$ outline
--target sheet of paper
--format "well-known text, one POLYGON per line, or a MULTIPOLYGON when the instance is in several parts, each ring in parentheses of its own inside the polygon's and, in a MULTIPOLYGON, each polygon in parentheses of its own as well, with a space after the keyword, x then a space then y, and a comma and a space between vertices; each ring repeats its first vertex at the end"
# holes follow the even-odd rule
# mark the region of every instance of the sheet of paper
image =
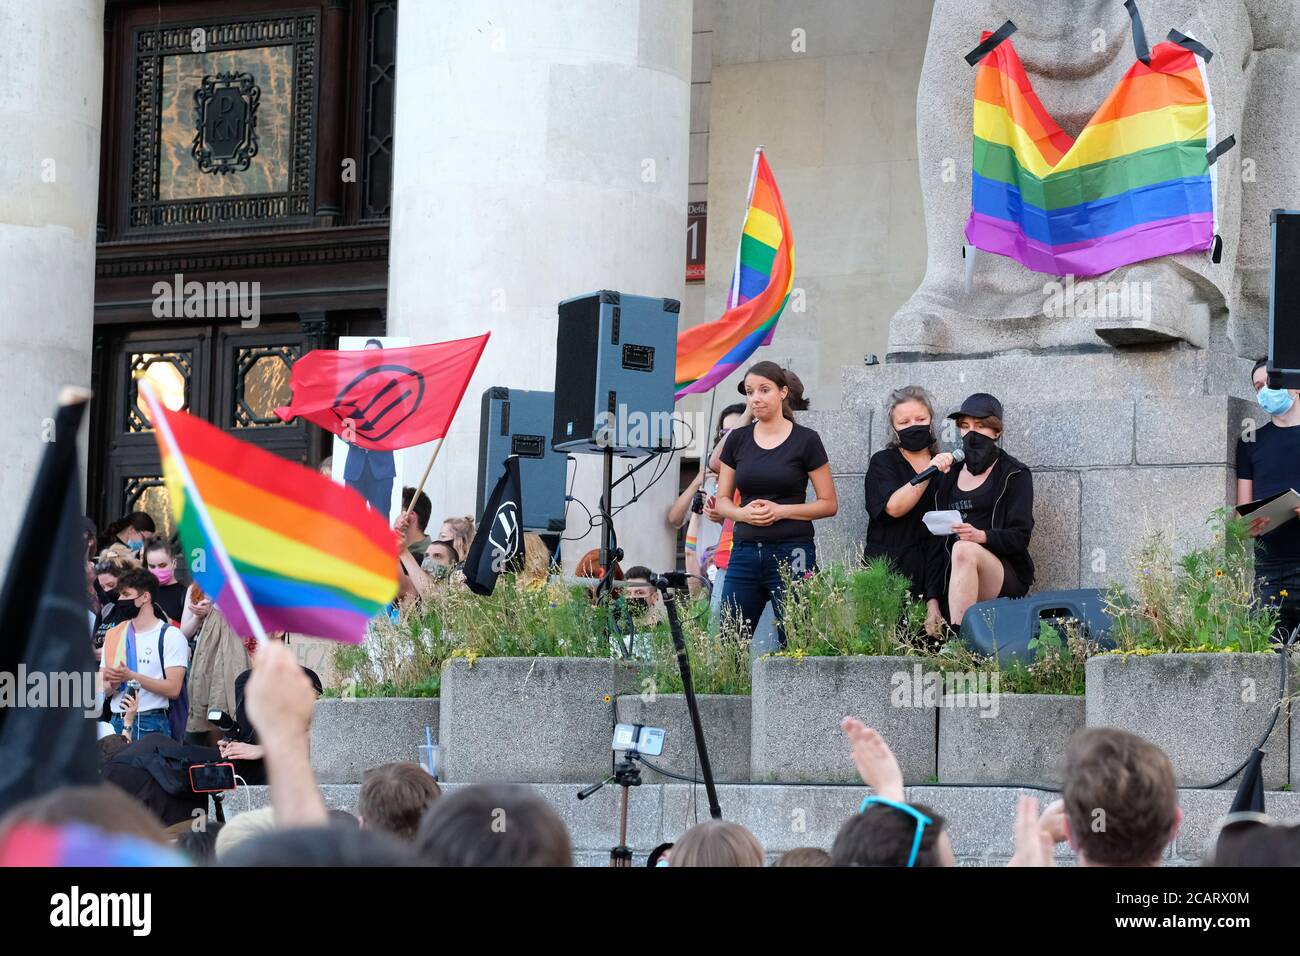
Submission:
POLYGON ((952 533, 952 528, 954 524, 962 523, 963 519, 960 511, 954 510, 927 511, 923 516, 923 521, 927 528, 933 535, 946 536, 952 533))

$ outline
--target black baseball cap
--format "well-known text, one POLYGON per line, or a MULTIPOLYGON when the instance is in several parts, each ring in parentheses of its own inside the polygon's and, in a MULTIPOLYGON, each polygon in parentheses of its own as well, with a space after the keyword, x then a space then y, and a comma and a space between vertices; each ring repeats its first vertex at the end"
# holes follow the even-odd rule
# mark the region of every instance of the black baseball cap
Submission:
POLYGON ((969 396, 962 404, 959 410, 948 415, 948 419, 956 419, 960 417, 984 418, 991 417, 1003 418, 1003 407, 999 400, 987 393, 976 393, 969 396))

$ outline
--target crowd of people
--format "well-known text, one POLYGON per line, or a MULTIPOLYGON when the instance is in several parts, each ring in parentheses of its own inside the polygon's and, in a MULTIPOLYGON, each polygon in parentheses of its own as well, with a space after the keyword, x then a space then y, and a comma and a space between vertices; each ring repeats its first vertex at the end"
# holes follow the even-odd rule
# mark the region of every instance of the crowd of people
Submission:
MULTIPOLYGON (((0 866, 34 862, 23 855, 49 843, 32 837, 79 827, 107 847, 128 839, 148 850, 133 857, 152 864, 259 866, 571 866, 575 862, 572 838, 559 814, 535 789, 519 784, 466 785, 446 795, 434 778, 416 763, 386 763, 364 773, 356 814, 328 808, 310 765, 309 734, 318 690, 283 643, 271 642, 259 651, 246 688, 247 716, 262 732, 260 744, 271 805, 242 813, 223 824, 199 814, 181 816, 169 826, 113 778, 98 786, 61 788, 13 807, 0 821, 0 866)), ((1179 830, 1181 816, 1172 762, 1158 747, 1130 733, 1109 727, 1080 730, 1068 744, 1061 797, 1040 811, 1038 798, 1021 795, 1014 822, 1015 850, 1010 866, 1055 866, 1060 845, 1068 845, 1078 865, 1109 867, 1159 866, 1179 830)), ((773 862, 778 866, 940 867, 957 865, 949 821, 926 805, 908 802, 900 765, 880 733, 847 716, 841 726, 866 792, 858 811, 843 821, 829 846, 790 849, 773 862)), ((770 861, 759 839, 741 823, 712 819, 686 828, 676 840, 653 849, 644 863, 656 867, 763 867, 770 861)), ((1257 814, 1237 814, 1223 819, 1206 861, 1223 866, 1300 865, 1300 827, 1279 825, 1257 814)), ((121 742, 100 742, 106 768, 117 765, 121 742)))
MULTIPOLYGON (((105 786, 57 792, 16 809, 0 824, 0 840, 15 827, 79 822, 161 845, 171 842, 196 861, 271 862, 565 865, 573 860, 570 839, 554 811, 528 787, 467 787, 445 797, 434 779, 415 764, 385 764, 366 773, 358 816, 325 810, 307 760, 307 731, 321 679, 292 660, 289 634, 277 633, 264 648, 234 631, 145 512, 134 512, 112 523, 103 535, 86 519, 87 618, 104 680, 100 744, 105 786), (168 754, 170 745, 188 748, 188 757, 230 760, 245 783, 270 782, 273 808, 239 815, 227 826, 164 828, 164 820, 126 786, 123 753, 168 754), (503 807, 517 822, 506 839, 484 826, 484 814, 503 807)), ((936 635, 955 627, 977 601, 1028 594, 1036 574, 1028 550, 1034 526, 1032 472, 1003 449, 1004 409, 993 395, 975 392, 949 417, 961 439, 961 453, 941 452, 933 402, 922 386, 895 389, 887 402, 888 444, 872 456, 864 484, 868 526, 863 558, 886 558, 927 604, 927 630, 936 635), (932 533, 923 517, 932 512, 957 513, 945 533, 932 533)), ((822 439, 794 416, 811 405, 796 374, 767 361, 749 368, 738 389, 746 400, 721 410, 708 457, 666 516, 671 527, 687 524, 687 567, 695 594, 709 593, 715 612, 735 614, 755 641, 780 645, 784 589, 791 574, 817 571, 815 524, 840 508, 822 439)), ((1014 865, 1052 865, 1057 844, 1068 842, 1084 865, 1155 865, 1178 830, 1179 814, 1172 767, 1159 748, 1118 730, 1092 729, 1078 733, 1069 748, 1062 799, 1040 812, 1035 799, 1021 798, 1014 865), (1099 811, 1109 822, 1102 832, 1089 825, 1099 811)), ((806 847, 784 854, 778 865, 953 865, 946 821, 929 807, 908 804, 897 764, 880 734, 847 717, 843 728, 869 794, 829 847, 806 847)), ((399 593, 392 614, 456 580, 475 538, 473 517, 448 517, 432 535, 429 497, 406 487, 394 531, 399 537, 399 593)), ((1261 361, 1251 379, 1270 421, 1240 441, 1237 458, 1239 504, 1300 486, 1300 404, 1296 390, 1271 390, 1261 361)), ((1261 595, 1281 605, 1283 628, 1300 624, 1300 522, 1254 521, 1261 595)), ((763 865, 767 857, 755 836, 736 823, 708 820, 652 853, 650 866, 763 865)), ((1215 862, 1297 861, 1296 830, 1242 818, 1225 829, 1215 852, 1215 862)), ((594 548, 575 569, 578 579, 620 579, 619 595, 651 625, 662 619, 663 604, 648 567, 605 568, 594 548)), ((553 546, 529 533, 511 567, 524 587, 540 587, 559 570, 553 546)))

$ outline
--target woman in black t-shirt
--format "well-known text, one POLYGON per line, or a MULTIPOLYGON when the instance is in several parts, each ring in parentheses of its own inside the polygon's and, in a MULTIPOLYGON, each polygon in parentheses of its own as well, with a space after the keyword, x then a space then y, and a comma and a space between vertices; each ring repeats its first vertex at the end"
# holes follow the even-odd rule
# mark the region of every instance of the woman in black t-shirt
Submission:
POLYGON ((788 404, 790 385, 782 368, 773 362, 759 362, 748 370, 740 386, 755 422, 730 433, 722 450, 715 511, 734 522, 733 545, 722 595, 722 604, 740 616, 750 636, 770 599, 777 620, 779 643, 785 646, 785 634, 779 623, 783 612, 784 586, 781 575, 783 566, 795 574, 815 571, 817 561, 812 521, 836 514, 837 501, 827 454, 816 431, 796 424, 788 404), (808 481, 812 482, 817 499, 806 502, 808 481), (739 492, 739 504, 733 500, 733 492, 739 492))
MULTIPOLYGON (((953 465, 953 455, 940 452, 932 427, 933 405, 926 390, 918 386, 905 386, 891 392, 886 408, 886 417, 890 424, 891 439, 886 447, 872 456, 865 478, 865 500, 869 521, 863 560, 884 557, 911 582, 912 593, 921 598, 926 592, 926 563, 931 537, 922 520, 923 513, 934 510, 934 478, 914 485, 910 482, 932 464, 945 474, 953 465)), ((941 616, 938 599, 928 601, 927 630, 936 632, 941 616)))

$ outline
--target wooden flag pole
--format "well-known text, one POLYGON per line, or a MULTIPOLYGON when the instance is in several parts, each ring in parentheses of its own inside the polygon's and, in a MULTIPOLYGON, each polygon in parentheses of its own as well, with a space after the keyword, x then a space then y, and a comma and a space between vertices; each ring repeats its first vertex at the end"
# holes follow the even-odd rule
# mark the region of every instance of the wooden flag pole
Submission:
POLYGON ((237 572, 213 523, 210 515, 171 430, 158 397, 147 380, 140 379, 138 386, 149 407, 149 416, 158 434, 162 438, 175 465, 182 485, 190 498, 197 518, 214 551, 237 603, 260 647, 267 643, 266 633, 242 579, 237 572))
POLYGON ((404 513, 410 514, 416 501, 420 495, 435 462, 445 441, 445 435, 438 439, 438 443, 419 481, 404 513))

